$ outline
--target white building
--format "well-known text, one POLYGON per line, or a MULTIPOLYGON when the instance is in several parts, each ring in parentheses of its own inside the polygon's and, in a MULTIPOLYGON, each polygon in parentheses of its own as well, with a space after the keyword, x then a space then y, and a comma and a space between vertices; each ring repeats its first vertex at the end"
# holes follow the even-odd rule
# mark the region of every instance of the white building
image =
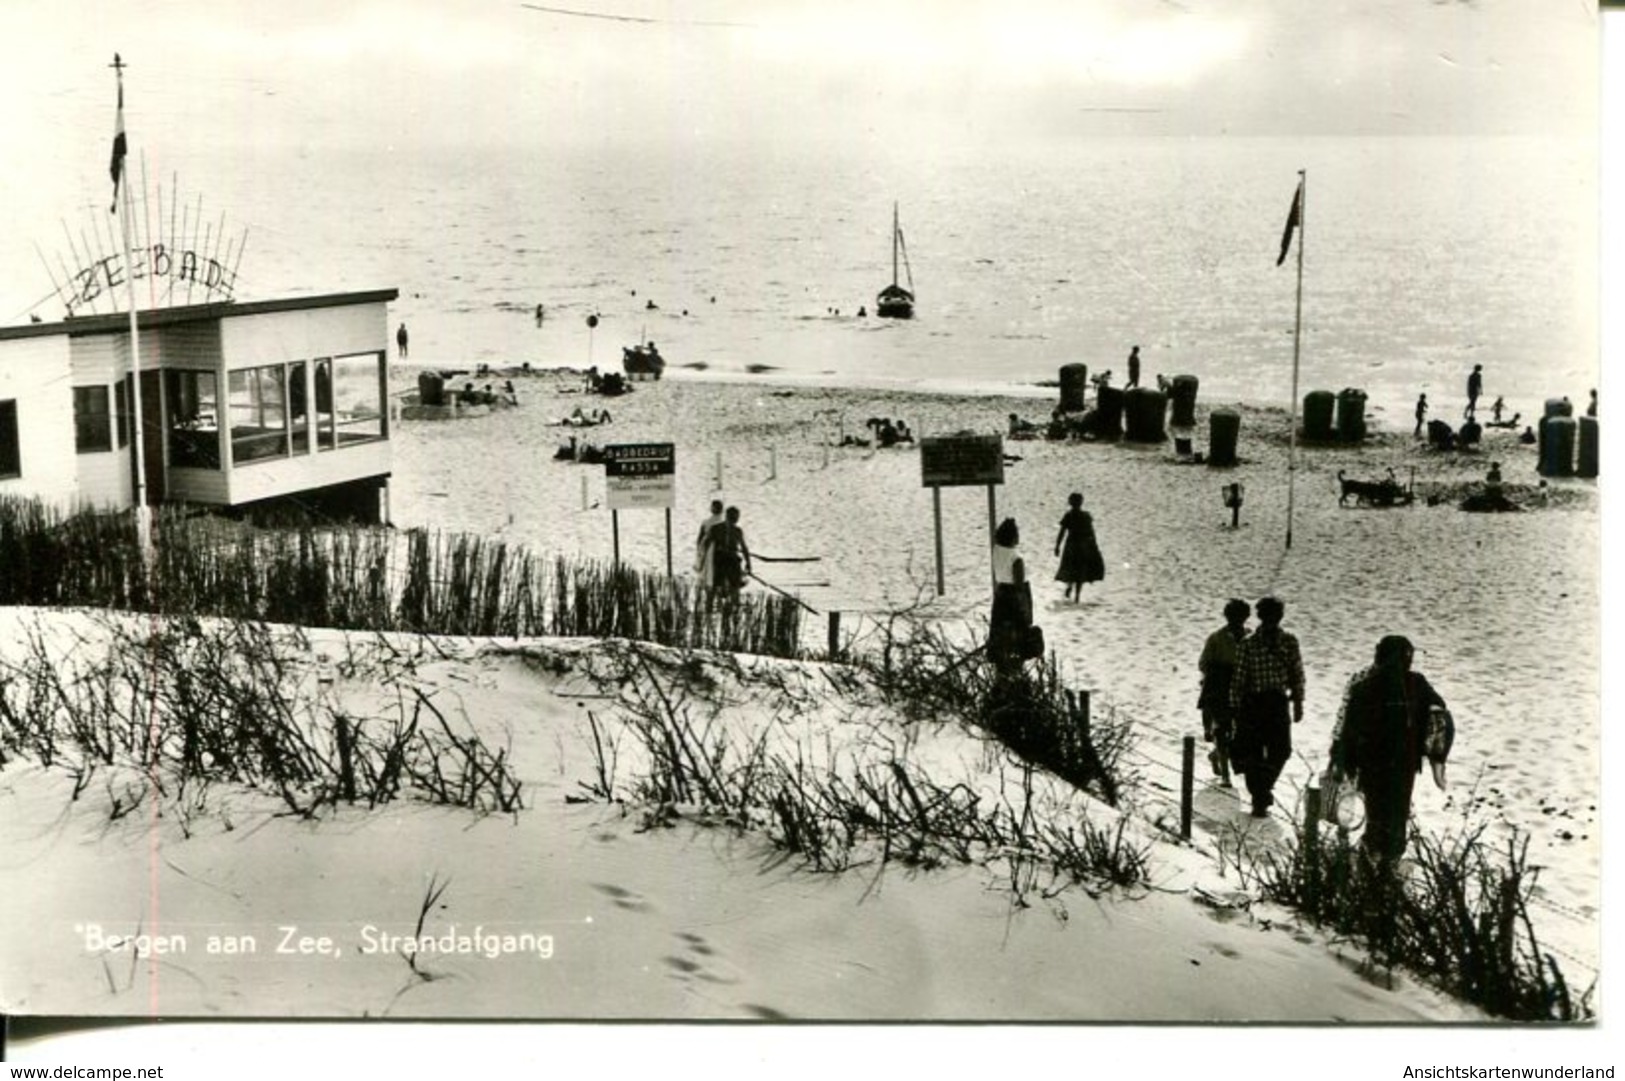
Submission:
POLYGON ((146 501, 202 504, 245 512, 296 502, 321 515, 375 522, 387 518, 387 485, 391 470, 388 371, 388 305, 399 293, 394 289, 267 301, 214 303, 144 311, 139 314, 140 364, 133 366, 128 314, 79 316, 52 323, 0 328, 0 494, 33 497, 66 508, 124 509, 135 503, 133 369, 140 369, 146 501))

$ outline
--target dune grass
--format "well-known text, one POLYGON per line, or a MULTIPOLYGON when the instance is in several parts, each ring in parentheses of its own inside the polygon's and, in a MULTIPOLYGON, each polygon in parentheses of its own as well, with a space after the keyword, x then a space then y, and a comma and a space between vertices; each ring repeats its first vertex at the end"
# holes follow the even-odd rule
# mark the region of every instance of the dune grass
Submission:
POLYGON ((1576 997, 1553 955, 1541 949, 1529 912, 1538 872, 1527 860, 1528 837, 1509 838, 1504 853, 1497 853, 1478 826, 1447 837, 1413 834, 1408 870, 1368 858, 1343 830, 1328 835, 1300 827, 1284 852, 1258 851, 1241 868, 1265 898, 1293 907, 1313 921, 1365 945, 1377 965, 1404 969, 1498 1017, 1521 1021, 1574 1021, 1592 1018, 1591 989, 1576 997))
POLYGON ((144 572, 132 517, 126 514, 60 513, 34 501, 0 497, 0 604, 90 607, 360 630, 484 637, 552 635, 631 638, 669 645, 788 657, 800 654, 801 610, 794 598, 750 592, 712 612, 691 582, 601 562, 541 558, 518 545, 471 535, 350 526, 326 527, 307 522, 267 530, 165 507, 154 517, 154 563, 144 572))

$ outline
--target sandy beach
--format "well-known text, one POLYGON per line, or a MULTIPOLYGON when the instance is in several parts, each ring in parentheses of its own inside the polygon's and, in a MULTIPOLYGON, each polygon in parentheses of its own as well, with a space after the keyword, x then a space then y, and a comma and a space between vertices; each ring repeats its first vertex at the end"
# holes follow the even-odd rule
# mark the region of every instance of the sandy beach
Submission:
MULTIPOLYGON (((1007 441, 1006 483, 996 490, 997 515, 1016 517, 1036 583, 1038 617, 1069 681, 1132 719, 1143 740, 1146 813, 1176 792, 1180 737, 1200 731, 1195 660, 1227 597, 1281 596, 1305 654, 1308 710, 1293 739, 1300 762, 1281 781, 1288 793, 1320 771, 1343 687, 1384 633, 1405 633, 1419 646, 1418 664, 1449 702, 1461 728, 1446 792, 1419 786, 1414 810, 1423 829, 1443 831, 1482 821, 1497 835, 1526 832, 1550 909, 1545 933, 1579 966, 1596 965, 1599 849, 1599 522, 1595 481, 1554 478, 1541 498, 1534 453, 1509 430, 1491 429, 1477 452, 1436 453, 1373 402, 1370 435, 1360 446, 1299 446, 1291 549, 1286 548, 1288 412, 1199 399, 1195 450, 1207 449, 1207 410, 1224 405, 1242 413, 1241 463, 1232 470, 1177 464, 1170 444, 1007 441), (1108 566, 1077 605, 1063 602, 1051 552, 1058 521, 1072 490, 1083 492, 1108 566), (1336 473, 1378 480, 1389 468, 1416 493, 1414 506, 1379 509, 1339 505, 1336 473), (1479 487, 1491 461, 1501 462, 1508 497, 1530 508, 1519 514, 1465 514, 1455 504, 1479 487), (1240 529, 1231 530, 1220 487, 1237 480, 1246 487, 1240 529)), ((1057 392, 1036 386, 1022 396, 903 394, 760 379, 729 383, 682 371, 615 400, 582 395, 572 374, 518 380, 523 408, 449 424, 401 426, 392 503, 395 522, 501 535, 552 550, 608 559, 612 538, 602 468, 552 460, 553 450, 571 434, 595 442, 674 441, 678 449, 672 557, 680 573, 693 561, 692 537, 711 497, 738 505, 752 551, 775 557, 817 557, 818 563, 758 563, 760 576, 808 602, 808 648, 822 648, 830 610, 843 612, 842 631, 861 647, 868 617, 917 604, 978 634, 987 609, 987 496, 981 487, 943 490, 946 595, 936 598, 930 492, 921 486, 917 451, 824 446, 844 434, 865 437, 868 417, 902 418, 917 435, 1005 431, 1009 414, 1045 421, 1057 392), (580 430, 552 425, 577 405, 610 407, 612 424, 580 430)), ((664 566, 664 525, 659 511, 620 513, 622 558, 648 568, 664 566)), ((1229 792, 1203 797, 1217 831, 1232 812, 1229 792)))

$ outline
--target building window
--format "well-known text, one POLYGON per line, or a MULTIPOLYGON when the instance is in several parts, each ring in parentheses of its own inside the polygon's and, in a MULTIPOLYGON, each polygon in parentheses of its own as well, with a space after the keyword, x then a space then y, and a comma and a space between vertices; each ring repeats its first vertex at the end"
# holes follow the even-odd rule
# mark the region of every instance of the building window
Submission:
POLYGON ((237 465, 263 459, 285 457, 288 453, 288 419, 285 366, 277 364, 229 372, 228 377, 228 399, 232 444, 232 462, 237 465))
POLYGON ((296 455, 308 454, 310 450, 310 419, 308 407, 308 365, 303 360, 289 365, 287 371, 287 397, 290 428, 291 452, 296 455))
POLYGON ((119 448, 127 447, 130 441, 132 386, 133 376, 127 376, 114 385, 115 402, 114 407, 117 443, 119 448))
POLYGON ((170 467, 220 469, 219 425, 216 375, 212 372, 169 369, 164 372, 168 428, 169 462, 170 467))
POLYGON ((13 478, 21 475, 17 408, 16 400, 0 401, 0 478, 13 478))
POLYGON ((74 410, 76 451, 80 454, 111 451, 112 447, 112 429, 108 390, 105 385, 72 387, 74 410))
POLYGON ((326 449, 384 438, 384 389, 385 385, 384 352, 334 357, 317 362, 316 394, 320 447, 326 449), (330 367, 331 375, 324 378, 324 369, 330 367), (324 403, 324 383, 328 385, 324 403))

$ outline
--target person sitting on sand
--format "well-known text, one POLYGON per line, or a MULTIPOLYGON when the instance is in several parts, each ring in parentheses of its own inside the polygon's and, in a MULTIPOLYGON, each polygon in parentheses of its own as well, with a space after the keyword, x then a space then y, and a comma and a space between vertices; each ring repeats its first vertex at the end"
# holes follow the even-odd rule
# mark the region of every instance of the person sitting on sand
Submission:
POLYGON ((914 443, 914 438, 906 423, 899 418, 895 423, 896 439, 897 443, 914 443))
POLYGON ((1008 418, 1008 435, 1013 438, 1029 438, 1037 434, 1039 428, 1035 423, 1026 420, 1015 413, 1009 413, 1008 418))
POLYGON ((518 402, 516 390, 512 379, 505 381, 502 391, 502 400, 507 404, 513 406, 517 406, 518 402))
POLYGON ((458 395, 458 401, 462 404, 470 405, 477 404, 479 400, 479 396, 472 382, 468 382, 458 395))
POLYGON ((879 447, 886 448, 894 446, 898 441, 898 431, 890 418, 870 418, 866 423, 875 433, 877 443, 879 447))
POLYGON ((1520 443, 1526 445, 1532 445, 1537 442, 1537 438, 1532 426, 1526 426, 1519 438, 1520 443))
POLYGON ((1082 584, 1103 581, 1105 568, 1095 535, 1090 514, 1082 509, 1083 498, 1080 492, 1073 492, 1068 498, 1069 508, 1061 520, 1055 543, 1055 553, 1061 560, 1054 578, 1066 584, 1065 599, 1069 601, 1080 600, 1082 584))

